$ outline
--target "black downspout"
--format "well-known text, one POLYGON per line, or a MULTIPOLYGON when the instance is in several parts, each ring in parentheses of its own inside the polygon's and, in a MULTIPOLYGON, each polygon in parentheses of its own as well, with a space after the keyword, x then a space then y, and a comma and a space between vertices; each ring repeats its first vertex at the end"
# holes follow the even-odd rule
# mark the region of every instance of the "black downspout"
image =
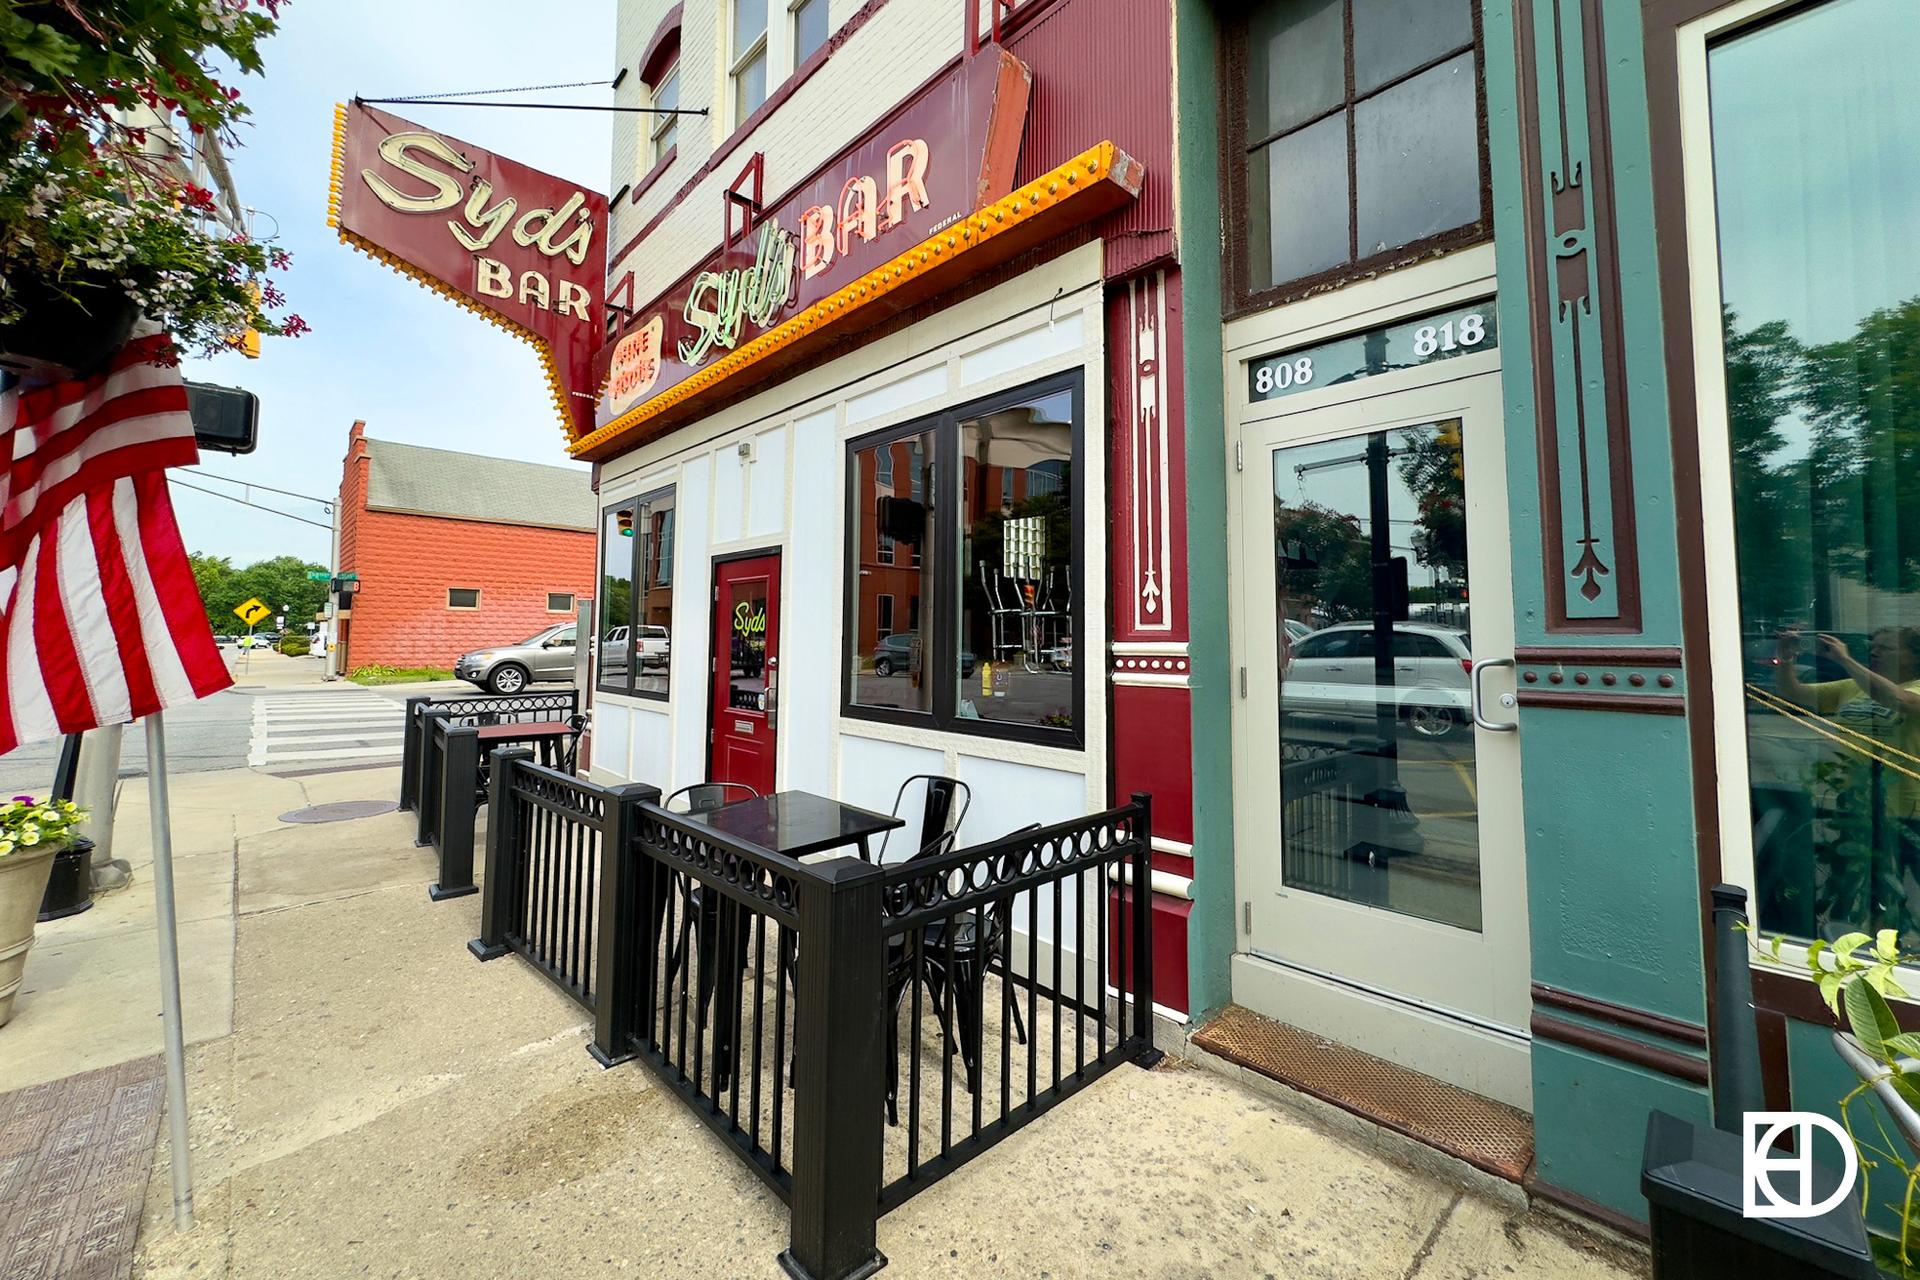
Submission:
POLYGON ((1746 932, 1746 891, 1723 883, 1711 889, 1715 935, 1716 962, 1714 1035, 1716 1064, 1711 1080, 1714 1127, 1735 1134, 1742 1132, 1742 1117, 1745 1112, 1766 1110, 1746 932))

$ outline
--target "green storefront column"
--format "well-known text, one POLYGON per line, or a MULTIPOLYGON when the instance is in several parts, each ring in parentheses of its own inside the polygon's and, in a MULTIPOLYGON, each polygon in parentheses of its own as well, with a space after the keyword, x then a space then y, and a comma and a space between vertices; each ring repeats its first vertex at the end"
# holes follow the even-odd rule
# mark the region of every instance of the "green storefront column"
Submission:
POLYGON ((1705 973, 1684 682, 1678 666, 1681 636, 1672 467, 1655 257, 1639 10, 1635 0, 1486 0, 1483 13, 1506 413, 1532 968, 1536 989, 1533 1057, 1538 1191, 1641 1221, 1647 1211, 1638 1189, 1641 1135, 1649 1108, 1705 1117, 1705 973))
POLYGON ((1178 234, 1182 249, 1183 363, 1185 399, 1192 738, 1194 876, 1188 938, 1190 1011, 1196 1019, 1230 1001, 1229 965, 1236 944, 1231 733, 1232 699, 1227 558, 1221 239, 1218 154, 1218 23, 1209 0, 1175 0, 1177 91, 1178 234))

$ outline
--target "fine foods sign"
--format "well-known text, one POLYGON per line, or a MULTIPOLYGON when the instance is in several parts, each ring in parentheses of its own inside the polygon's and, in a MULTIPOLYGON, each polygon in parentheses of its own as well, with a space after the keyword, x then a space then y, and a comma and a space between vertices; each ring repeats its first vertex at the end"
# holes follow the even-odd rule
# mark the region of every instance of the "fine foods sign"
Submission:
POLYGON ((329 220, 344 240, 468 308, 482 311, 535 346, 547 366, 548 381, 570 440, 592 428, 593 358, 602 341, 607 201, 603 195, 357 102, 337 107, 329 220))
MULTIPOLYGON (((787 195, 748 219, 743 235, 723 234, 723 246, 655 301, 628 314, 620 332, 601 352, 598 424, 604 426, 678 385, 715 359, 885 265, 897 255, 1011 191, 1032 80, 1026 66, 1004 49, 973 58, 869 131, 859 142, 787 195)), ((717 211, 728 228, 740 219, 730 195, 717 211)))

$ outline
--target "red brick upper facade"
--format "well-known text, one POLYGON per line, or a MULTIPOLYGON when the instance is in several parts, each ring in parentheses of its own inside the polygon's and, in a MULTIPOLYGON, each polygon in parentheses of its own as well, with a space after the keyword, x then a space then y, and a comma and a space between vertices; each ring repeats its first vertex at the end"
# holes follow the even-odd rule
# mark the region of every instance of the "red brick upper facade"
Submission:
MULTIPOLYGON (((419 467, 438 452, 366 439, 363 422, 353 423, 339 492, 340 574, 359 574, 360 589, 341 618, 342 672, 369 665, 450 667, 457 655, 481 647, 519 641, 572 616, 575 600, 593 595, 595 546, 589 494, 587 525, 579 528, 579 494, 570 491, 552 502, 554 526, 393 508, 394 485, 374 479, 375 470, 384 466, 419 467), (471 589, 479 592, 477 608, 452 607, 449 593, 471 589)), ((514 470, 501 480, 526 491, 526 465, 447 453, 466 474, 487 474, 489 462, 514 470)), ((560 468, 538 468, 555 474, 555 485, 572 485, 576 474, 560 468)), ((484 509, 485 495, 464 484, 465 496, 484 509)))

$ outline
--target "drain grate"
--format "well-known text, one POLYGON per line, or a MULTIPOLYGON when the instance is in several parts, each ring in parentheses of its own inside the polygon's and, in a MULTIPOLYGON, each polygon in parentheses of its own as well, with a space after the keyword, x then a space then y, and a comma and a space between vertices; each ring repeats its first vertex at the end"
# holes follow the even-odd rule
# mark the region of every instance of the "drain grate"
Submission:
POLYGON ((369 800, 355 800, 325 803, 298 809, 279 816, 282 823, 313 824, 343 821, 374 816, 395 811, 398 807, 397 801, 369 800))
POLYGON ((1453 1155, 1482 1170, 1519 1183, 1533 1158, 1532 1120, 1524 1112, 1295 1027, 1278 1023, 1234 1004, 1193 1034, 1192 1041, 1207 1051, 1453 1155))

